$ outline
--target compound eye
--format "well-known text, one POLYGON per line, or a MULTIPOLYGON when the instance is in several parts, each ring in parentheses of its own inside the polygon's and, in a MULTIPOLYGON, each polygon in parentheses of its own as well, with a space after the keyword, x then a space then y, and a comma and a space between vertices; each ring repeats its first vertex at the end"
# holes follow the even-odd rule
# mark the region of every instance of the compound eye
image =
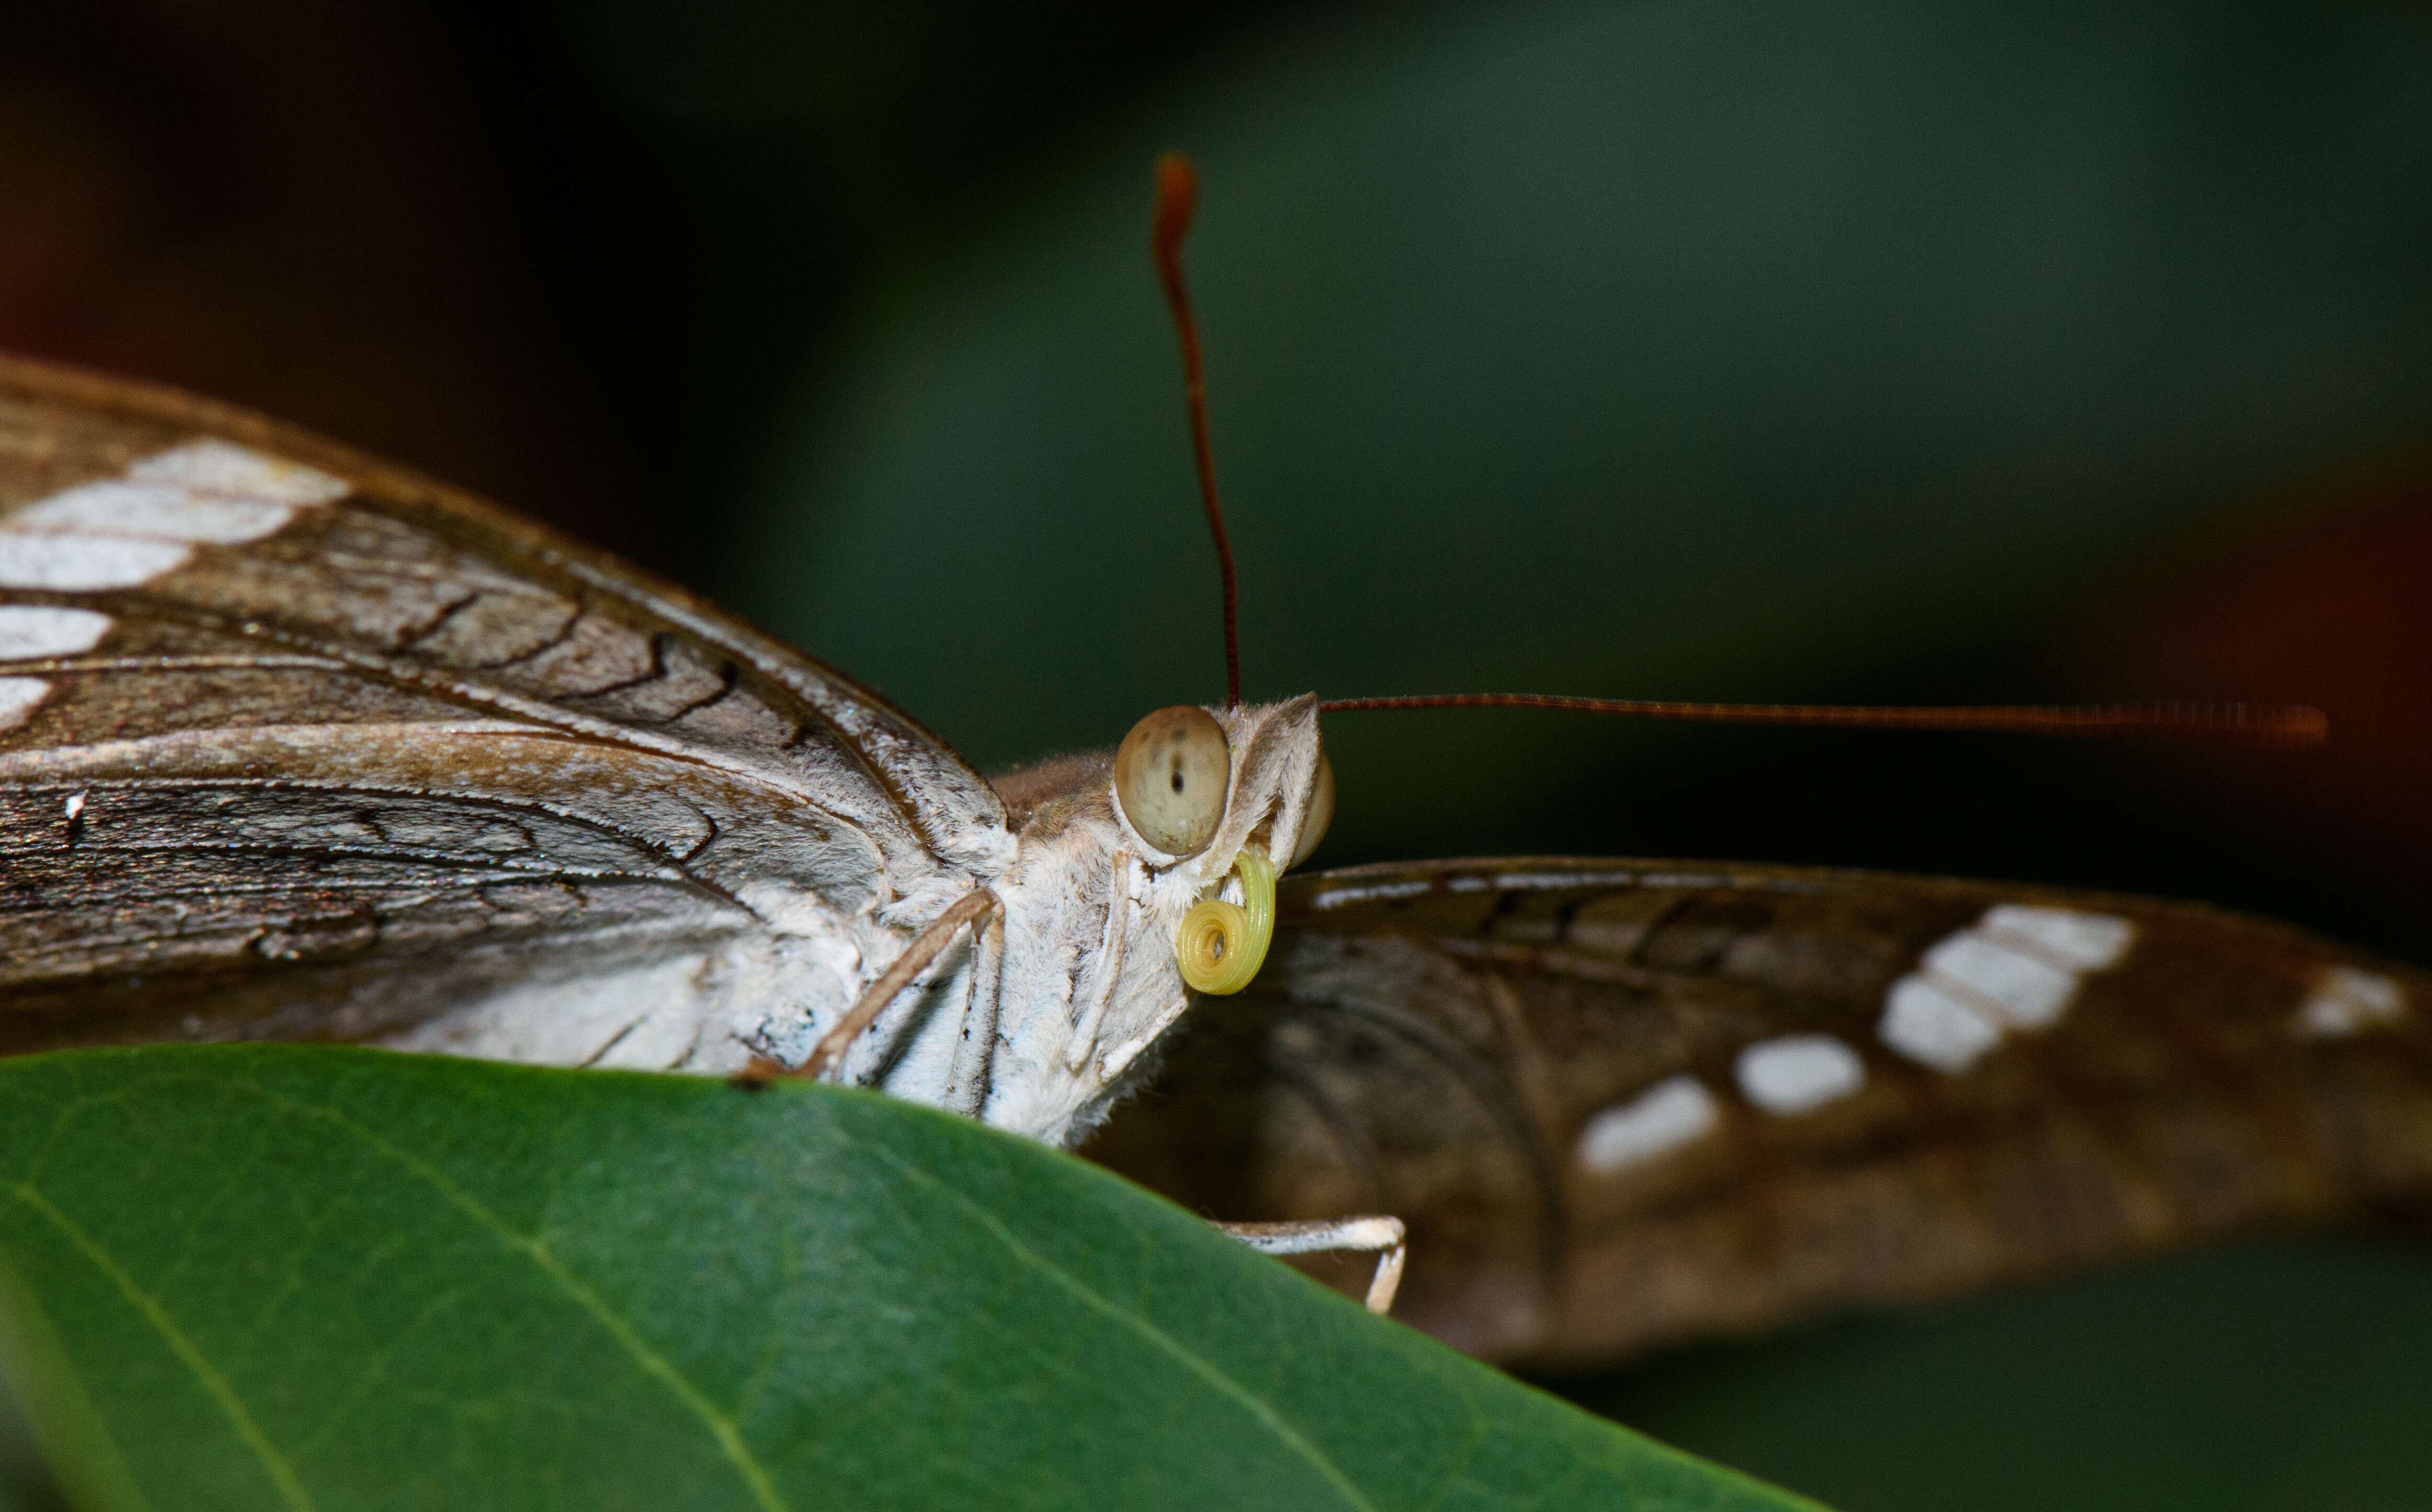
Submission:
POLYGON ((1306 860, 1323 840, 1334 810, 1336 792, 1335 778, 1329 761, 1321 749, 1317 773, 1311 797, 1289 866, 1296 866, 1306 860))
POLYGON ((1147 843, 1173 856, 1189 856, 1204 848, 1214 835, 1224 810, 1230 765, 1229 749, 1222 727, 1208 712, 1195 706, 1175 706, 1155 712, 1136 724, 1117 750, 1113 769, 1114 793, 1126 819, 1147 843))

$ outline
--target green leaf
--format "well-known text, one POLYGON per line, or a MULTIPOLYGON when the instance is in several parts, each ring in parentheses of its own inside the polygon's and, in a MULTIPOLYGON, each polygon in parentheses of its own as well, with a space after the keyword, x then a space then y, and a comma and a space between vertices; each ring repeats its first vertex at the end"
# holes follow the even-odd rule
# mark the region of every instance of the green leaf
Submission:
POLYGON ((70 1052, 0 1063, 0 1266, 8 1359, 47 1453, 82 1502, 110 1507, 1782 1507, 1808 1504, 1626 1433, 1379 1319, 1100 1170, 1019 1140, 873 1096, 789 1084, 754 1091, 695 1079, 531 1069, 358 1050, 262 1046, 70 1052))

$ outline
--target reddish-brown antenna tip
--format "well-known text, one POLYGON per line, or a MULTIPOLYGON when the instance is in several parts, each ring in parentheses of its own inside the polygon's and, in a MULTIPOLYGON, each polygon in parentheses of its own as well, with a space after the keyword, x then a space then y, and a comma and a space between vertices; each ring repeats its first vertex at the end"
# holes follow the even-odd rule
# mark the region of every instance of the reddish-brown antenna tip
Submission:
POLYGON ((1198 483, 1220 567, 1228 708, 1241 702, 1235 571, 1214 480, 1200 345, 1183 278, 1179 247, 1191 221, 1197 194, 1196 174, 1183 154, 1169 151, 1157 164, 1157 195, 1151 228, 1151 249, 1176 328, 1180 345, 1198 483))
POLYGON ((1156 166, 1156 202, 1152 226, 1152 250, 1160 274, 1168 284, 1170 299, 1180 281, 1179 247, 1189 229, 1195 208, 1198 188, 1195 172, 1188 158, 1176 150, 1161 155, 1156 166))

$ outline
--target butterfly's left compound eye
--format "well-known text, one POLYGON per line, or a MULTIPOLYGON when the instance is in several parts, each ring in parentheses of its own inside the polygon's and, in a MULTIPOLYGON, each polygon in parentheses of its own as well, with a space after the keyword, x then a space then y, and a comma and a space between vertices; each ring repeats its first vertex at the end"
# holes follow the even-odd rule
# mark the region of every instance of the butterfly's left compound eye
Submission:
POLYGON ((1212 838, 1224 813, 1230 767, 1229 749, 1221 725, 1204 710, 1193 706, 1175 706, 1155 712, 1136 724, 1117 750, 1113 770, 1114 793, 1126 819, 1145 841, 1170 855, 1188 856, 1204 848, 1212 838))

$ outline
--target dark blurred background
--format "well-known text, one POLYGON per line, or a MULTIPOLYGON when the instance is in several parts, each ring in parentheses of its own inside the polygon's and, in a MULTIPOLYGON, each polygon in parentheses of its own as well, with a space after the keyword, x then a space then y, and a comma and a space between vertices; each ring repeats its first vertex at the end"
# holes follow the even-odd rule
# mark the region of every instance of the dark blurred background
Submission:
MULTIPOLYGON (((1222 693, 1214 573, 1194 504, 1173 345, 1143 250, 1150 160, 1178 144, 1202 167, 1202 226, 1191 245, 1254 696, 1493 689, 1799 701, 2302 700, 2330 711, 2334 746, 2311 756, 1973 738, 1640 729, 1528 714, 1343 715, 1327 730, 1344 797, 1324 861, 1515 851, 1663 853, 1890 866, 2173 894, 2269 913, 2424 963, 2432 944, 2432 24, 2420 5, 1562 5, 644 4, 639 0, 93 0, 0 12, 0 347, 174 382, 267 410, 481 490, 706 590, 893 697, 985 767, 1113 741, 1148 708, 1222 693)), ((1850 1508, 2432 1504, 2432 1262, 2413 1247, 2360 1236, 2269 1242, 1900 1318, 1846 1319, 1556 1386, 1642 1428, 1850 1508)))

